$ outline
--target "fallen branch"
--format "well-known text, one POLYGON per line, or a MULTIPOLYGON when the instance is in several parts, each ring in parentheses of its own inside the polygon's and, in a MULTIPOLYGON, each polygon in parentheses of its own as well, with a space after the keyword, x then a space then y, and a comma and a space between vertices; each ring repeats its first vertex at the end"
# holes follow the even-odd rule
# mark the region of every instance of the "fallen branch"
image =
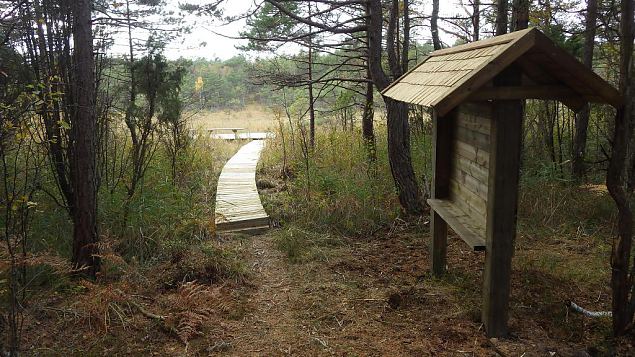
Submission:
MULTIPOLYGON (((162 315, 155 314, 151 312, 146 309, 140 304, 129 298, 128 302, 133 306, 144 316, 150 319, 155 320, 159 323, 160 328, 167 332, 175 334, 177 336, 179 336, 178 330, 174 326, 170 326, 164 322, 167 317, 162 315)), ((115 289, 118 293, 125 296, 128 295, 119 289, 115 289)))
POLYGON ((584 308, 580 306, 569 300, 566 300, 565 303, 566 306, 573 311, 580 313, 588 317, 594 318, 605 317, 611 317, 613 312, 609 311, 591 311, 584 308))
POLYGON ((134 301, 130 300, 130 304, 131 304, 138 309, 141 314, 148 318, 156 320, 164 321, 166 318, 166 316, 159 315, 152 313, 148 311, 141 305, 134 301))

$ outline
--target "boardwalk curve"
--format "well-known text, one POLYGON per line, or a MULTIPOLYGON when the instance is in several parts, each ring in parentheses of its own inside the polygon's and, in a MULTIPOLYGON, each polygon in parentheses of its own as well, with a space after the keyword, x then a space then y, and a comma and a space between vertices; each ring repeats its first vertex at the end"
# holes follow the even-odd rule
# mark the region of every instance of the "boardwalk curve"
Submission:
POLYGON ((258 233, 269 228, 269 217, 262 206, 256 185, 255 176, 257 164, 264 145, 264 140, 254 140, 242 146, 239 150, 225 165, 220 175, 217 187, 215 213, 216 232, 231 232, 258 233))

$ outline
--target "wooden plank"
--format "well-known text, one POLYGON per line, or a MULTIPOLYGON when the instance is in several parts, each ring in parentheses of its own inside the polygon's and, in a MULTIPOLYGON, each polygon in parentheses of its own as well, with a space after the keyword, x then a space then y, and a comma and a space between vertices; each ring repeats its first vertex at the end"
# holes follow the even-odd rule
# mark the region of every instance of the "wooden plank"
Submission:
POLYGON ((474 103, 464 103, 460 105, 457 124, 458 126, 486 135, 489 139, 490 131, 491 103, 478 103, 477 107, 474 103), (480 113, 475 113, 476 108, 479 108, 480 113))
POLYGON ((447 200, 433 199, 426 200, 436 214, 437 214, 456 232, 459 237, 475 251, 482 251, 486 249, 485 238, 485 230, 473 221, 471 217, 460 209, 452 202, 447 200))
MULTIPOLYGON (((507 335, 508 331, 507 323, 508 317, 511 267, 516 231, 516 224, 522 129, 523 110, 521 101, 495 101, 491 135, 492 147, 490 158, 488 199, 487 204, 486 253, 483 287, 483 300, 482 319, 487 335, 491 337, 502 337, 507 335)), ((494 79, 494 85, 499 86, 517 85, 521 80, 521 70, 511 66, 494 79)))
POLYGON ((462 157, 469 161, 471 161, 480 166, 487 168, 489 167, 489 152, 475 147, 467 143, 463 142, 459 140, 455 140, 454 144, 454 148, 457 154, 462 157))
POLYGON ((269 226, 269 217, 259 217, 261 218, 256 218, 245 220, 233 222, 227 222, 219 223, 217 227, 217 231, 222 232, 230 232, 234 230, 241 230, 245 229, 265 226, 269 226))
POLYGON ((466 201, 461 199, 457 199, 457 197, 452 197, 448 200, 458 209, 465 215, 469 216, 471 222, 473 226, 478 227, 483 231, 483 238, 485 233, 485 224, 486 218, 482 214, 475 211, 466 201))
POLYGON ((499 87, 483 88, 469 96, 469 100, 479 101, 488 100, 501 100, 524 99, 556 99, 560 100, 565 99, 580 98, 580 94, 566 86, 560 85, 535 85, 533 86, 513 86, 499 87))
POLYGON ((477 148, 488 152, 490 149, 490 140, 489 135, 486 135, 477 131, 472 130, 459 125, 457 125, 456 134, 456 138, 461 141, 477 148))
POLYGON ((455 153, 454 157, 453 157, 456 167, 467 174, 468 174, 480 182, 488 185, 488 168, 481 165, 473 161, 467 159, 455 153))
MULTIPOLYGON (((434 170, 433 174, 432 191, 431 195, 433 199, 447 198, 449 195, 449 187, 452 168, 453 144, 453 130, 455 126, 455 112, 451 112, 448 116, 442 118, 438 117, 435 110, 433 114, 433 166, 434 170)), ((443 219, 432 211, 431 218, 432 240, 430 247, 431 258, 431 270, 433 275, 438 276, 442 275, 445 271, 446 267, 447 245, 447 225, 443 219)))
POLYGON ((221 232, 234 231, 246 232, 251 231, 256 232, 269 225, 269 218, 262 206, 255 181, 255 173, 260 153, 264 145, 264 141, 252 141, 241 148, 225 165, 220 175, 217 187, 215 213, 215 220, 217 231, 221 232))
POLYGON ((462 185, 482 199, 487 201, 488 183, 486 180, 480 181, 472 176, 461 167, 458 164, 453 167, 452 177, 456 182, 462 185))
POLYGON ((487 201, 458 182, 454 178, 450 178, 450 198, 454 200, 456 199, 460 199, 466 202, 472 210, 482 217, 486 217, 487 211, 487 201))

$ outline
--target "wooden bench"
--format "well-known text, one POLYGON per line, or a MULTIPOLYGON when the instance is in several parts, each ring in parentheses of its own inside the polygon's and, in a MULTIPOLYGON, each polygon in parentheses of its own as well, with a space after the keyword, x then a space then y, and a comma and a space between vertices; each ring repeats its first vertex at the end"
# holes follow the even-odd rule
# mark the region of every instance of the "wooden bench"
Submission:
POLYGON ((479 225, 465 212, 451 201, 439 199, 428 199, 427 201, 431 208, 456 232, 459 237, 475 251, 484 251, 486 247, 485 234, 485 228, 479 225))

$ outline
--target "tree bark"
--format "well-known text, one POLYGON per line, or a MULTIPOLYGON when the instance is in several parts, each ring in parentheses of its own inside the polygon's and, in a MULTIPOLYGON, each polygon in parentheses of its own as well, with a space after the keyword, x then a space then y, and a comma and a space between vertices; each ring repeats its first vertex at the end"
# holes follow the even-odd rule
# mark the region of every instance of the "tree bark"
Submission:
POLYGON ((511 25, 512 27, 512 31, 517 31, 528 28, 529 18, 529 10, 530 0, 513 0, 512 19, 511 25))
MULTIPOLYGON (((365 100, 362 117, 362 136, 367 149, 368 158, 371 163, 376 161, 376 150, 374 130, 374 88, 372 82, 367 82, 366 87, 365 100)), ((369 68, 367 71, 367 78, 371 79, 369 68)))
POLYGON ((314 103, 313 78, 313 60, 312 47, 309 47, 308 52, 308 79, 309 83, 308 85, 309 107, 309 121, 310 119, 309 128, 309 136, 309 140, 311 149, 313 149, 315 145, 315 112, 314 103))
POLYGON ((73 5, 73 32, 75 73, 73 84, 73 96, 75 97, 71 130, 73 142, 71 168, 74 190, 73 237, 73 252, 72 261, 75 269, 81 269, 81 273, 94 278, 100 267, 97 226, 96 164, 96 134, 95 99, 96 95, 91 12, 92 0, 74 0, 73 5))
MULTIPOLYGON (((586 148, 587 136, 587 132, 590 115, 590 108, 588 104, 577 114, 576 120, 573 155, 572 160, 572 174, 577 179, 582 179, 586 173, 586 169, 584 161, 586 148)), ((585 18, 585 37, 582 60, 585 66, 592 68, 594 45, 596 31, 597 11, 597 0, 587 0, 587 12, 585 18)))
POLYGON ((480 0, 473 0, 473 5, 472 3, 473 11, 472 17, 473 37, 473 41, 478 41, 480 37, 480 0))
MULTIPOLYGON (((66 121, 68 124, 68 118, 62 118, 60 104, 57 100, 52 102, 53 111, 43 105, 40 114, 42 117, 47 140, 48 152, 50 162, 55 175, 54 175, 68 212, 72 217, 74 208, 73 189, 69 172, 68 151, 64 146, 63 140, 58 140, 63 137, 59 122, 66 121)), ((50 78, 56 75, 60 75, 64 79, 63 70, 63 66, 59 66, 60 72, 55 72, 51 66, 52 57, 53 55, 49 53, 52 48, 52 43, 47 47, 47 37, 50 39, 50 28, 47 28, 49 35, 45 36, 44 23, 38 21, 36 30, 37 40, 33 37, 33 48, 31 56, 33 63, 35 74, 39 81, 45 84, 41 97, 43 102, 46 102, 48 95, 52 92, 61 89, 55 89, 50 82, 50 78), (35 51, 35 47, 40 52, 35 51)), ((35 18, 40 19, 44 18, 42 7, 39 1, 33 1, 33 9, 35 18)))
POLYGON ((439 36, 438 22, 439 4, 439 0, 433 0, 433 4, 431 18, 430 22, 431 28, 431 33, 433 42, 433 46, 435 50, 441 49, 442 45, 439 36))
MULTIPOLYGON (((391 170, 401 205, 408 214, 421 214, 423 207, 421 196, 412 165, 410 149, 410 137, 407 104, 393 100, 387 97, 383 97, 386 106, 388 126, 388 153, 391 170)), ((371 0, 367 3, 368 25, 369 67, 374 84, 380 92, 389 85, 390 80, 382 67, 382 40, 383 18, 381 0, 371 0)), ((398 63, 388 61, 392 71, 399 67, 398 63)), ((386 37, 394 39, 394 34, 389 33, 386 37)))
POLYGON ((402 66, 401 72, 402 74, 407 72, 409 68, 409 55, 410 35, 410 31, 411 23, 410 25, 409 6, 409 0, 403 0, 403 38, 401 66, 402 66))
POLYGON ((407 213, 417 215, 423 213, 423 206, 421 200, 421 196, 412 164, 410 146, 410 133, 408 119, 408 104, 403 102, 397 101, 387 97, 384 97, 387 113, 388 139, 388 154, 390 165, 392 175, 395 181, 397 192, 400 203, 407 213))
POLYGON ((617 235, 614 239, 611 257, 611 281, 612 295, 613 333, 617 336, 624 335, 632 324, 634 311, 632 303, 633 299, 628 299, 633 287, 632 275, 628 272, 632 269, 630 259, 632 243, 633 225, 633 215, 628 196, 624 188, 624 171, 627 159, 628 145, 632 131, 631 125, 633 113, 633 80, 632 76, 633 66, 632 62, 633 42, 633 0, 621 0, 621 11, 620 32, 621 38, 620 61, 620 91, 627 102, 617 109, 612 144, 612 152, 608 168, 606 181, 609 192, 616 204, 618 209, 617 235))
MULTIPOLYGON (((313 43, 312 26, 309 26, 308 47, 308 87, 309 103, 310 135, 309 133, 310 141, 310 148, 314 150, 315 142, 315 116, 313 82, 313 43)), ((312 20, 311 13, 311 3, 309 0, 308 5, 308 10, 309 20, 312 20)))
POLYGON ((496 30, 495 35, 502 35, 507 33, 508 21, 508 0, 497 0, 496 5, 496 30))

